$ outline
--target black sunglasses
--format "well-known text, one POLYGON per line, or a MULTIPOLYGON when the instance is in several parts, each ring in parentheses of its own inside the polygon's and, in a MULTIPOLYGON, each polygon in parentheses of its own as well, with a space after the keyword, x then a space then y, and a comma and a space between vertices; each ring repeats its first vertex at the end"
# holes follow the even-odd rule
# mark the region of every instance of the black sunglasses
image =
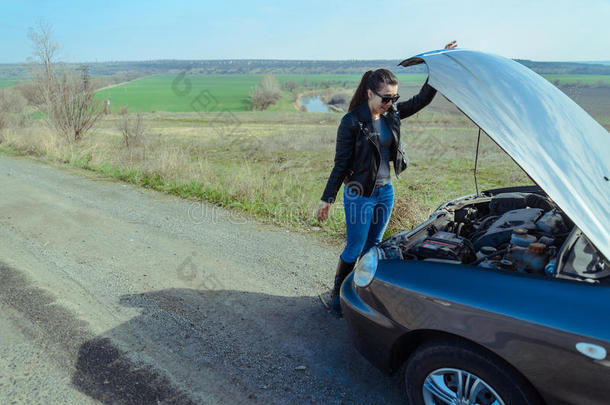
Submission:
POLYGON ((383 96, 378 93, 374 90, 371 89, 373 92, 375 94, 381 98, 382 103, 386 104, 391 101, 394 103, 396 103, 400 96, 401 95, 397 94, 394 96, 383 96))

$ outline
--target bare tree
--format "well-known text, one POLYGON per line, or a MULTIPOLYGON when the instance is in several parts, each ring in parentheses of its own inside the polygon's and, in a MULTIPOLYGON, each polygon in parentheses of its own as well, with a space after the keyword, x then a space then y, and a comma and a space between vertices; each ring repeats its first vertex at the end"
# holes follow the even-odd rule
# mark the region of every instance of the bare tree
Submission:
POLYGON ((92 128, 103 113, 103 109, 94 96, 94 87, 86 66, 81 66, 80 75, 63 73, 62 75, 57 75, 55 58, 59 47, 52 39, 52 28, 48 23, 38 22, 36 29, 31 28, 28 34, 39 71, 35 81, 33 98, 34 103, 45 115, 51 127, 63 135, 70 141, 80 141, 91 128, 92 128))
POLYGON ((145 131, 145 127, 143 122, 143 118, 141 113, 136 113, 134 118, 132 114, 127 113, 122 115, 118 123, 118 130, 122 133, 124 142, 126 147, 130 148, 135 145, 143 143, 143 136, 145 131))
POLYGON ((72 141, 79 141, 92 128, 103 113, 103 109, 99 102, 94 98, 94 89, 88 71, 87 67, 83 65, 80 68, 81 73, 79 77, 75 76, 69 76, 64 74, 55 84, 52 91, 52 103, 48 111, 52 119, 52 124, 55 129, 72 141))
POLYGON ((55 81, 55 68, 57 53, 60 45, 52 40, 53 30, 51 25, 47 22, 40 20, 37 23, 35 28, 29 27, 28 36, 34 57, 33 62, 39 65, 39 70, 36 76, 37 91, 32 100, 39 105, 51 103, 53 86, 55 81))
POLYGON ((270 106, 277 103, 281 97, 281 86, 276 77, 271 74, 266 74, 261 80, 260 84, 252 89, 250 96, 250 101, 253 109, 264 110, 270 106))

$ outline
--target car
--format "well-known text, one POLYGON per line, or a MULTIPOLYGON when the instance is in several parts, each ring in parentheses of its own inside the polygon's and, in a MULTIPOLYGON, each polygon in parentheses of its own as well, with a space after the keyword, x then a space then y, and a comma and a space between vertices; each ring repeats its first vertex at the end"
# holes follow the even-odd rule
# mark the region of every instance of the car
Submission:
POLYGON ((352 341, 360 353, 374 365, 389 374, 401 370, 408 404, 502 404, 506 405, 549 404, 600 405, 610 403, 610 279, 610 139, 609 132, 551 83, 514 60, 473 50, 457 49, 428 52, 402 61, 401 66, 427 64, 429 84, 448 99, 496 143, 530 176, 534 185, 481 191, 443 203, 428 219, 411 230, 396 233, 365 253, 341 286, 341 303, 352 341))

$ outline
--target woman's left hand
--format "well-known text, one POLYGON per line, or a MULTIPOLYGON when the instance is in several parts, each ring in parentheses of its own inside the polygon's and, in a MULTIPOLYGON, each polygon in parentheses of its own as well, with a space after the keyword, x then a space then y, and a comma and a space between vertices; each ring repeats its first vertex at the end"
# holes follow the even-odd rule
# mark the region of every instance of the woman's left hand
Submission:
POLYGON ((444 49, 453 49, 457 47, 457 42, 458 41, 454 40, 453 41, 445 45, 444 49))
POLYGON ((328 218, 329 212, 331 205, 331 203, 324 201, 320 201, 316 217, 318 221, 324 221, 328 218))

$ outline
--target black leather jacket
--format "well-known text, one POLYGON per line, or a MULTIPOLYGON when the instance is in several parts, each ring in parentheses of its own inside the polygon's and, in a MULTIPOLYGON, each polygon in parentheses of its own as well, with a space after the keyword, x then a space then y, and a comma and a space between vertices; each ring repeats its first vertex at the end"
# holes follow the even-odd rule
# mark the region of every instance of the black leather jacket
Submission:
MULTIPOLYGON (((367 101, 346 114, 342 119, 337 132, 336 149, 334 164, 321 200, 333 203, 342 182, 352 190, 359 195, 370 196, 373 192, 381 159, 379 139, 373 128, 371 115, 367 101)), ((395 173, 397 177, 407 166, 406 154, 402 150, 400 139, 400 120, 416 113, 430 103, 436 94, 436 90, 428 85, 427 80, 418 94, 406 101, 398 103, 381 116, 393 136, 390 152, 390 159, 394 165, 395 173)))

